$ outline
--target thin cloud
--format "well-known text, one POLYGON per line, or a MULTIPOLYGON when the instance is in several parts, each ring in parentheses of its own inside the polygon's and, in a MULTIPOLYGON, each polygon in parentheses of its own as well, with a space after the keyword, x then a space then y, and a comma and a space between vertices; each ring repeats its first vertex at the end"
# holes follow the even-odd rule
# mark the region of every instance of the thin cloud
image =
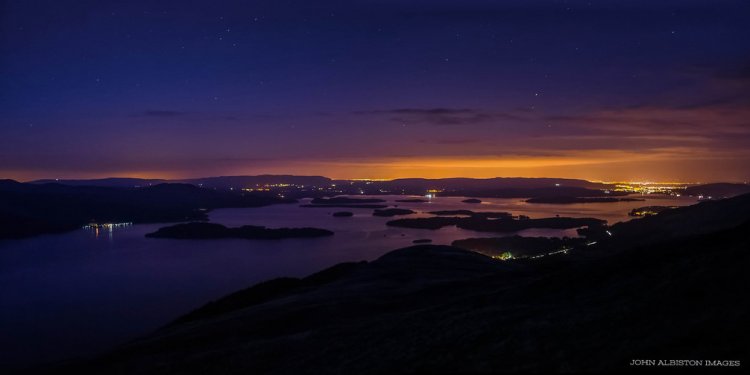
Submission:
POLYGON ((383 110, 355 111, 354 114, 359 115, 383 115, 388 116, 390 121, 399 123, 441 125, 469 125, 503 120, 508 121, 524 121, 523 117, 514 114, 499 112, 494 112, 477 109, 465 108, 456 108, 437 107, 433 108, 399 108, 383 110))
POLYGON ((547 123, 564 124, 568 126, 567 130, 571 132, 578 130, 595 135, 644 136, 668 135, 677 136, 704 136, 712 138, 727 136, 750 136, 750 108, 727 105, 709 104, 704 105, 685 107, 660 107, 648 106, 609 110, 594 111, 577 115, 555 116, 547 116, 542 119, 547 123))

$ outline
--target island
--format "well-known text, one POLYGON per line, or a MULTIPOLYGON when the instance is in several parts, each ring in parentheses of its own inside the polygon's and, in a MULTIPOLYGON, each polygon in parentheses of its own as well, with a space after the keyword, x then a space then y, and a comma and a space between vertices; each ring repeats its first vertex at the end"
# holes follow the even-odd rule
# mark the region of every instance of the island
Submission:
POLYGON ((624 198, 602 197, 577 197, 559 196, 557 197, 539 197, 527 199, 525 202, 530 203, 562 204, 587 203, 610 203, 621 202, 644 201, 646 199, 636 198, 624 198))
POLYGON ((470 210, 441 210, 437 211, 432 211, 428 212, 428 213, 439 216, 471 216, 475 213, 474 212, 470 210))
POLYGON ((335 232, 323 229, 305 227, 303 228, 268 228, 261 226, 254 226, 248 225, 235 228, 230 228, 220 224, 201 222, 192 222, 160 228, 155 232, 144 235, 149 238, 192 239, 217 239, 230 238, 253 239, 274 239, 297 238, 310 238, 330 236, 335 232))
POLYGON ((416 212, 410 209, 392 208, 387 209, 377 209, 373 212, 373 216, 386 217, 391 217, 399 215, 406 215, 413 214, 416 212))
POLYGON ((436 230, 448 226, 457 226, 458 228, 483 232, 513 232, 533 228, 562 229, 568 229, 593 226, 602 226, 606 221, 594 218, 582 218, 560 217, 533 219, 528 218, 522 219, 516 219, 511 217, 507 217, 495 219, 485 216, 481 216, 461 217, 456 216, 452 217, 444 216, 425 218, 398 219, 387 222, 386 225, 390 226, 408 228, 436 230))
POLYGON ((334 217, 352 217, 353 215, 353 213, 348 211, 338 211, 340 212, 335 212, 331 215, 334 217))
POLYGON ((389 206, 382 204, 385 200, 377 198, 360 198, 338 197, 334 197, 332 198, 315 198, 311 200, 310 204, 306 204, 300 205, 300 207, 311 208, 319 208, 324 207, 328 208, 332 207, 339 208, 352 208, 375 209, 387 208, 389 206))
POLYGON ((430 239, 416 239, 412 241, 412 243, 417 244, 427 244, 432 242, 432 240, 430 239))
POLYGON ((476 204, 478 204, 482 202, 480 199, 472 198, 468 199, 462 200, 463 203, 476 204))
POLYGON ((334 197, 332 198, 315 198, 311 200, 311 204, 322 205, 330 205, 353 204, 361 204, 382 203, 386 201, 378 198, 360 198, 338 197, 334 197))
POLYGON ((387 208, 387 205, 375 204, 305 204, 298 206, 305 208, 351 208, 372 209, 376 209, 387 208))
POLYGON ((511 213, 507 212, 477 212, 469 210, 444 210, 440 211, 432 211, 428 213, 438 216, 468 216, 477 218, 494 219, 512 219, 513 217, 511 213))

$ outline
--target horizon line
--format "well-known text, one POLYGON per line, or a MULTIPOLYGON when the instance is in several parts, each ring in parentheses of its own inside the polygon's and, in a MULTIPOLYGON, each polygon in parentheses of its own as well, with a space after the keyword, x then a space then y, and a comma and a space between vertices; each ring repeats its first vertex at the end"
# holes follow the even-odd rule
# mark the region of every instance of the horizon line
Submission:
POLYGON ((747 181, 732 180, 700 181, 664 181, 645 179, 623 179, 609 180, 577 178, 567 177, 534 177, 512 176, 476 177, 458 176, 434 178, 414 176, 410 177, 386 178, 346 178, 330 177, 322 175, 306 174, 280 173, 265 173, 261 174, 246 174, 172 178, 121 176, 94 177, 90 178, 81 177, 65 178, 42 178, 27 180, 8 179, 23 183, 31 183, 41 181, 89 181, 113 179, 128 179, 153 180, 166 181, 164 183, 211 178, 261 177, 265 176, 282 177, 280 176, 301 177, 318 177, 325 178, 335 181, 392 181, 408 179, 442 180, 453 179, 488 180, 495 179, 550 179, 573 180, 583 181, 610 185, 619 183, 640 184, 669 184, 692 185, 719 183, 729 183, 748 184, 747 181))

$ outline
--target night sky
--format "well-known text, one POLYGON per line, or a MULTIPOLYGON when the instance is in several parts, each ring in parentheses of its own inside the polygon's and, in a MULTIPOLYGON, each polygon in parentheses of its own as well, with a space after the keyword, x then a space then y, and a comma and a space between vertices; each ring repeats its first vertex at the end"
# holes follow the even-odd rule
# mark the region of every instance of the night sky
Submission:
POLYGON ((747 181, 750 169, 750 2, 741 0, 557 1, 420 0, 416 1, 62 1, 5 0, 0 8, 0 177, 17 179, 125 176, 170 178, 270 173, 316 174, 339 178, 542 176, 587 178, 592 180, 747 181))

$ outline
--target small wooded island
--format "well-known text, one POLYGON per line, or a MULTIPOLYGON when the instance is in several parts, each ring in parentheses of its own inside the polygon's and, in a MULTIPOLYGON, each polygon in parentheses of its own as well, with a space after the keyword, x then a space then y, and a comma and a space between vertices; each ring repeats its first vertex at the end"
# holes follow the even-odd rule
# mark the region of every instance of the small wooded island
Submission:
POLYGON ((334 197, 332 198, 315 198, 311 200, 311 204, 326 205, 352 204, 361 204, 382 203, 386 201, 378 198, 360 198, 338 197, 334 197))
POLYGON ((235 228, 230 228, 220 224, 200 222, 192 222, 159 228, 156 232, 146 234, 145 236, 151 238, 192 239, 214 239, 231 238, 254 239, 274 239, 297 238, 308 238, 330 236, 335 232, 323 229, 304 227, 306 228, 268 228, 261 226, 254 226, 248 225, 235 228))
POLYGON ((476 204, 478 204, 482 202, 480 199, 473 198, 469 198, 469 199, 462 200, 463 203, 476 204))
POLYGON ((377 198, 360 198, 338 197, 331 198, 315 198, 310 201, 310 204, 301 205, 300 207, 313 208, 331 207, 340 208, 352 208, 375 209, 386 208, 388 205, 382 204, 385 200, 377 198))
POLYGON ((373 216, 386 217, 391 217, 399 215, 405 215, 414 214, 415 211, 408 209, 392 208, 387 209, 377 209, 373 211, 373 216))
POLYGON ((386 222, 386 225, 395 227, 436 230, 448 226, 455 226, 462 229, 472 230, 480 232, 510 232, 533 228, 566 229, 585 227, 598 227, 606 224, 606 221, 594 218, 582 218, 560 217, 533 219, 516 219, 512 217, 504 218, 494 218, 481 215, 475 215, 470 217, 450 216, 443 216, 424 218, 398 219, 386 222))
POLYGON ((439 216, 469 216, 481 218, 500 219, 508 219, 513 218, 512 214, 508 212, 476 212, 469 210, 443 210, 439 211, 431 211, 427 213, 439 216))
POLYGON ((308 208, 346 208, 375 209, 379 209, 388 207, 387 205, 375 204, 304 204, 299 207, 308 208))
POLYGON ((352 212, 346 211, 338 211, 340 212, 335 212, 331 215, 334 217, 352 217, 354 214, 352 212))

